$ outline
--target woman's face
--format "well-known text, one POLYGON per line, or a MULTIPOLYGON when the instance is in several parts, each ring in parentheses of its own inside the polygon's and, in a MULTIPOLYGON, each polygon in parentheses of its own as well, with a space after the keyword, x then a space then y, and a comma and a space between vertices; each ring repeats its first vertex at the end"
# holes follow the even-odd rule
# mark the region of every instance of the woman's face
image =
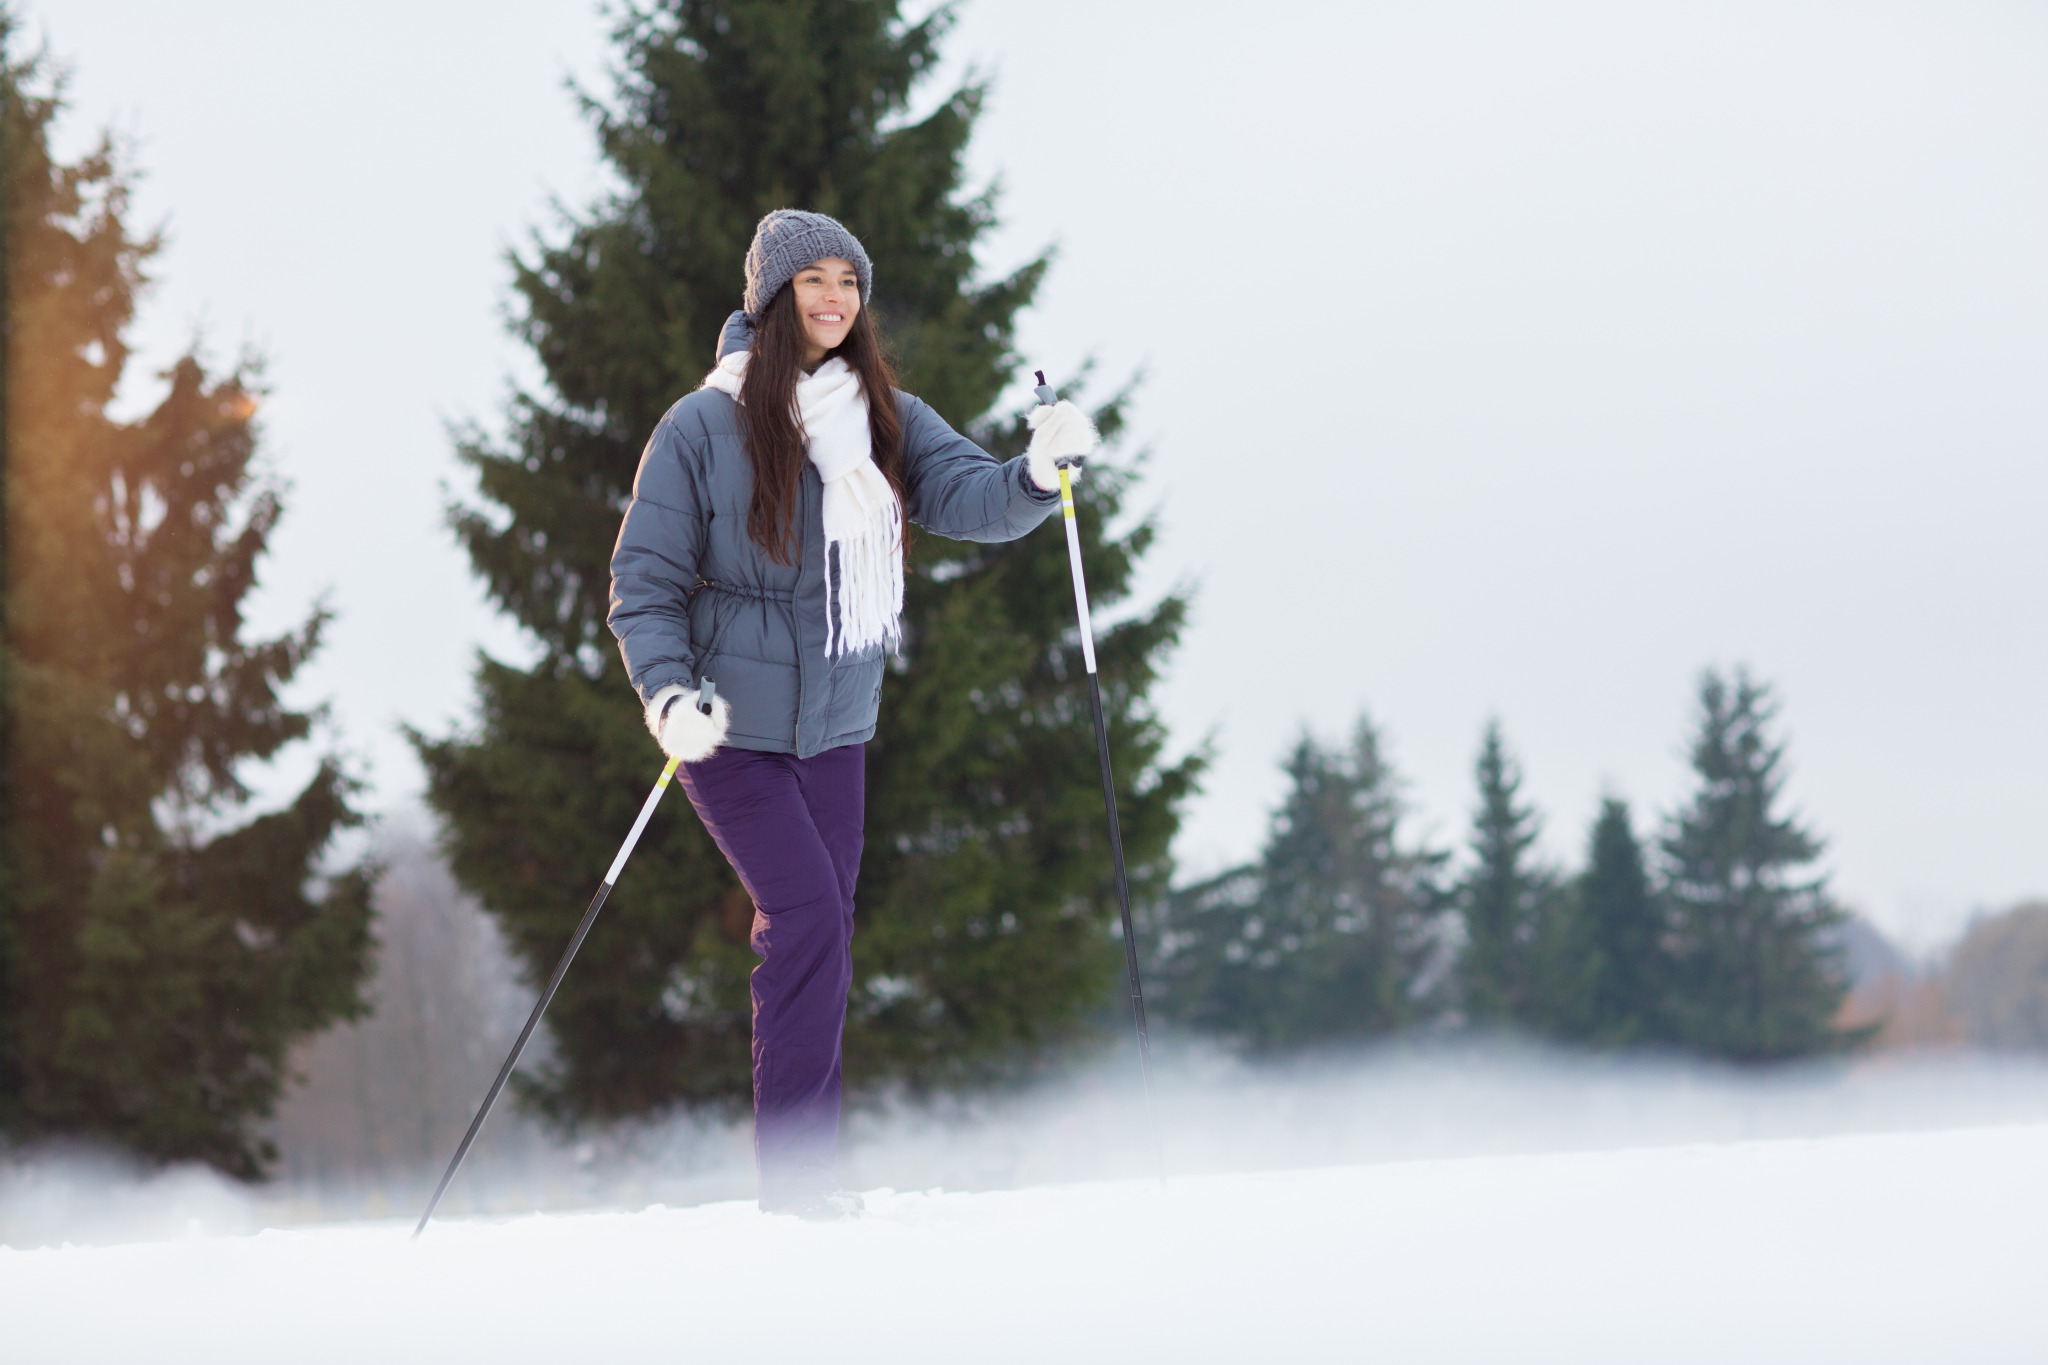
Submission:
POLYGON ((814 366, 846 339, 861 305, 858 277, 852 262, 834 257, 819 261, 798 272, 791 282, 805 337, 805 365, 814 366))

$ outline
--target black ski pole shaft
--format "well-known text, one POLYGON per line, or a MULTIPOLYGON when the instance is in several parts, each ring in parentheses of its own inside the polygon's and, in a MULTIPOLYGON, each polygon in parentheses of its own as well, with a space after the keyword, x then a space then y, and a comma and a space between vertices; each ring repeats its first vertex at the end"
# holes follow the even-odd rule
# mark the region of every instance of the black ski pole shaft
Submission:
MULTIPOLYGON (((1084 661, 1086 668, 1108 826, 1115 885, 1120 911, 1129 991, 1139 1050, 1147 1114, 1157 1156, 1158 1138, 1153 1108, 1153 1088, 1147 1025, 1136 936, 1134 928, 1106 724, 1094 648, 1091 614, 1087 595, 1069 460, 1058 461, 1062 509, 1084 661)), ((1035 395, 1046 405, 1057 403, 1057 395, 1046 382, 1043 371, 1037 371, 1035 395)))
MULTIPOLYGON (((471 1123, 411 1236, 416 1239, 420 1236, 467 1155, 582 944, 673 777, 679 762, 671 757, 647 797, 631 829, 566 948, 471 1123)), ((712 694, 708 681, 703 691, 707 699, 712 694)))

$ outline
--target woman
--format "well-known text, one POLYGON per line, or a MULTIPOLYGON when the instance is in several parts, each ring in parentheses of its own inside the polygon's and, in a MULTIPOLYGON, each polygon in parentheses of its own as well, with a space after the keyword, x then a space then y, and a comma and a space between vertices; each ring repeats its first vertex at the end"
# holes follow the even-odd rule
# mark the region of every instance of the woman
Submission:
POLYGON ((654 736, 681 765, 683 788, 753 900, 753 1073, 761 1208, 820 1218, 857 1216, 861 1202, 834 1179, 841 1088, 840 1049, 851 975, 850 938, 864 817, 864 746, 875 730, 885 652, 900 641, 906 519, 952 538, 994 543, 1025 535, 1057 505, 1056 459, 1088 453, 1097 438, 1085 415, 1068 403, 1035 409, 1028 454, 1001 464, 949 428, 926 404, 896 388, 881 334, 865 307, 872 291, 872 267, 860 242, 833 218, 783 209, 761 219, 745 261, 745 308, 727 323, 714 372, 664 416, 645 447, 612 561, 611 625, 654 736))

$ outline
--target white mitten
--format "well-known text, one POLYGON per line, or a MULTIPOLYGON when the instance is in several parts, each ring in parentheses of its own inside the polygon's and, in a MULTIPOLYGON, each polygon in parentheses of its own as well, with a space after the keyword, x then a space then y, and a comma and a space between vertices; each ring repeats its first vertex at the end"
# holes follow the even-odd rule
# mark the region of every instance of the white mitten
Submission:
MULTIPOLYGON (((1063 400, 1052 406, 1041 404, 1029 411, 1027 421, 1033 432, 1027 452, 1029 474, 1039 488, 1050 492, 1060 487, 1056 460, 1085 456, 1095 450, 1100 438, 1089 416, 1070 401, 1063 400)), ((1077 464, 1072 472, 1077 478, 1080 470, 1077 464)))
POLYGON ((646 724, 666 755, 684 762, 697 762, 709 757, 723 741, 729 728, 730 704, 723 696, 714 695, 712 714, 706 715, 698 709, 699 689, 670 685, 659 690, 646 707, 646 724))

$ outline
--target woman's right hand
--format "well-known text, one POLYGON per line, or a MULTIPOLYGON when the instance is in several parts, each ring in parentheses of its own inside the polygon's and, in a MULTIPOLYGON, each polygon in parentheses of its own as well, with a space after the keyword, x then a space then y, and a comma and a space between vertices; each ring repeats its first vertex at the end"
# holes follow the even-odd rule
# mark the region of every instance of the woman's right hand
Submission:
POLYGON ((700 690, 671 684, 657 692, 645 709, 647 726, 667 756, 683 762, 697 762, 709 757, 723 742, 729 729, 731 705, 723 696, 715 696, 709 715, 700 709, 700 690))

